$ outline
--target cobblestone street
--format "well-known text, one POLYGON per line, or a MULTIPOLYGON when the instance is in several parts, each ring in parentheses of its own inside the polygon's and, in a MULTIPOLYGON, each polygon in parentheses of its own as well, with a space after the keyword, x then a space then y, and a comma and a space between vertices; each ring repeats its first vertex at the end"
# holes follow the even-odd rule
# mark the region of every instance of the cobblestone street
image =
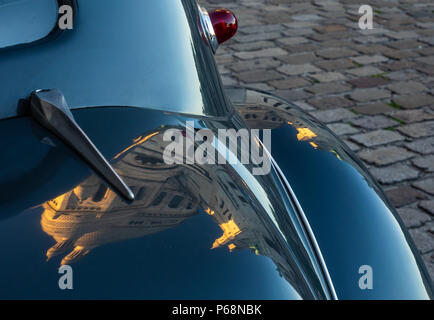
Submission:
POLYGON ((236 37, 220 47, 216 58, 225 85, 243 85, 270 91, 294 103, 325 123, 348 144, 364 162, 381 185, 397 209, 422 254, 431 276, 434 280, 434 4, 434 0, 380 0, 376 1, 338 0, 203 0, 199 2, 209 9, 222 7, 230 9, 237 15, 240 25, 236 37), (358 26, 359 6, 370 3, 374 10, 374 29, 362 31, 358 26))

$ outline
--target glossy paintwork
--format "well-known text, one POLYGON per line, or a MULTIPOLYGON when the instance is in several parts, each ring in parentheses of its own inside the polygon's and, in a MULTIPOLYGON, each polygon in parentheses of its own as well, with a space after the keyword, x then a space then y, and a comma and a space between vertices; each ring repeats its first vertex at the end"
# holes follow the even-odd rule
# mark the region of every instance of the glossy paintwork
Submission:
POLYGON ((229 89, 228 93, 236 106, 237 114, 223 92, 211 51, 199 34, 197 6, 193 0, 148 2, 136 0, 128 1, 80 1, 75 28, 34 46, 0 51, 0 119, 16 115, 18 102, 39 88, 59 88, 72 108, 105 106, 73 110, 77 122, 136 194, 136 201, 128 204, 116 196, 73 151, 28 117, 0 120, 0 168, 7 168, 0 176, 0 298, 162 298, 243 299, 332 298, 334 290, 340 299, 423 298, 432 297, 430 284, 416 250, 396 214, 379 188, 353 154, 325 127, 296 108, 272 96, 251 90, 229 89), (253 176, 250 165, 166 165, 161 160, 163 145, 160 132, 171 127, 182 127, 187 119, 194 120, 196 128, 272 128, 272 153, 277 166, 266 176, 253 176), (75 278, 73 291, 59 291, 57 269, 62 262, 73 265, 75 278), (366 263, 374 269, 374 287, 372 291, 360 291, 358 268, 366 263), (163 113, 145 107, 194 114, 190 116, 163 113), (102 27, 101 21, 116 21, 102 27))
POLYGON ((198 114, 223 115, 226 111, 227 102, 223 94, 220 81, 211 50, 201 36, 199 31, 197 3, 190 0, 175 1, 171 0, 148 1, 138 0, 119 1, 114 0, 79 1, 73 30, 67 30, 42 43, 12 50, 0 51, 0 119, 17 115, 18 100, 26 98, 36 89, 48 89, 57 88, 65 95, 71 108, 98 106, 128 106, 160 109, 198 114))
MULTIPOLYGON (((0 224, 0 242, 11 244, 0 248, 2 275, 0 279, 0 297, 5 298, 175 298, 264 299, 327 298, 329 295, 303 229, 274 170, 267 176, 251 176, 249 168, 242 165, 166 165, 161 159, 163 149, 162 132, 169 127, 181 127, 188 118, 165 115, 160 112, 126 108, 97 108, 74 111, 74 116, 81 126, 136 194, 136 201, 127 204, 114 193, 74 155, 69 154, 58 140, 49 134, 33 135, 28 118, 18 118, 0 122, 3 126, 10 123, 9 130, 22 129, 22 135, 16 146, 27 143, 30 149, 37 150, 41 157, 26 158, 27 150, 14 148, 15 159, 20 159, 20 167, 29 169, 30 175, 17 171, 0 184, 14 187, 12 181, 20 181, 22 173, 27 181, 40 180, 37 194, 17 194, 18 203, 30 197, 33 209, 23 212, 9 208, 10 201, 6 198, 0 204, 0 213, 4 219, 0 224), (53 170, 61 173, 65 168, 74 179, 54 174, 53 181, 41 181, 39 167, 48 166, 53 159, 41 155, 45 153, 57 154, 59 158, 68 157, 68 162, 53 170), (69 293, 59 290, 57 284, 59 263, 72 264, 76 278, 75 289, 69 293), (63 188, 53 195, 53 185, 63 183, 63 188), (183 202, 177 207, 171 204, 176 197, 183 202)), ((231 120, 217 120, 196 121, 196 127, 221 128, 238 128, 240 119, 235 118, 231 120)), ((2 149, 12 144, 12 138, 1 143, 2 149)))
POLYGON ((254 90, 230 89, 230 93, 250 128, 272 128, 272 155, 283 173, 301 206, 320 248, 339 299, 424 299, 432 296, 431 282, 423 266, 420 257, 398 215, 374 180, 356 157, 327 127, 300 110, 281 99, 254 90), (360 275, 358 271, 361 265, 369 265, 373 268, 374 285, 372 290, 360 290, 358 286, 360 275))
POLYGON ((18 45, 31 43, 42 39, 49 35, 57 23, 57 17, 58 5, 57 0, 41 0, 37 1, 29 0, 8 0, 0 2, 0 49, 18 45))

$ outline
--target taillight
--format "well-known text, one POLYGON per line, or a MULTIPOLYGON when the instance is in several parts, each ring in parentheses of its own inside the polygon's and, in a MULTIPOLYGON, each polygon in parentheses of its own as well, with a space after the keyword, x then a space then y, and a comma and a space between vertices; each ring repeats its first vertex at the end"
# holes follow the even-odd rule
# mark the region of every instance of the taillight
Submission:
POLYGON ((199 6, 200 12, 200 18, 201 30, 202 34, 207 40, 214 53, 215 53, 219 45, 233 37, 236 33, 238 26, 237 18, 235 16, 232 12, 226 9, 219 9, 213 10, 209 12, 205 9, 199 6))
POLYGON ((237 18, 235 16, 232 12, 226 9, 219 9, 208 12, 216 35, 219 44, 223 43, 231 38, 236 34, 238 26, 237 18))

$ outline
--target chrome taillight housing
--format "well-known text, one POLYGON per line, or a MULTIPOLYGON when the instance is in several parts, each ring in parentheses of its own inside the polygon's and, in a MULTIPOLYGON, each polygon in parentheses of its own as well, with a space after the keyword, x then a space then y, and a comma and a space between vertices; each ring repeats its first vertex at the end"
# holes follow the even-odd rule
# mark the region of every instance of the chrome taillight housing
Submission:
POLYGON ((200 18, 200 22, 201 32, 203 36, 209 44, 211 48, 214 53, 216 52, 220 44, 228 40, 233 37, 236 33, 238 28, 238 23, 237 19, 233 13, 229 10, 225 9, 219 9, 208 11, 204 7, 199 6, 200 18))

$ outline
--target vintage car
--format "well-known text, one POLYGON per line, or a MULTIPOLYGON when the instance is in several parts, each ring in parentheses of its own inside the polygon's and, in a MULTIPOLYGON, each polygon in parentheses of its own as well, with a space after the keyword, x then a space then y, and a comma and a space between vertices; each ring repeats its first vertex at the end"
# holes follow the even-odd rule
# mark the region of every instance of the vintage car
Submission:
MULTIPOLYGON (((213 55, 220 44, 234 35, 238 24, 235 16, 228 10, 207 11, 194 0, 76 0, 0 0, 0 168, 0 299, 378 299, 430 299, 433 295, 431 282, 415 246, 395 210, 366 169, 347 146, 322 124, 289 102, 265 92, 247 88, 223 87, 213 55), (240 160, 241 151, 233 153, 219 137, 212 141, 220 146, 218 155, 230 153, 236 160, 213 163, 187 160, 187 156, 171 151, 172 161, 167 161, 164 154, 171 143, 178 142, 196 152, 206 140, 203 132, 219 134, 222 130, 234 132, 257 132, 249 141, 260 153, 249 161, 240 160), (174 133, 168 140, 165 135, 169 129, 174 133), (266 170, 256 175, 261 163, 266 170)), ((242 144, 245 138, 236 136, 235 145, 242 144)))

